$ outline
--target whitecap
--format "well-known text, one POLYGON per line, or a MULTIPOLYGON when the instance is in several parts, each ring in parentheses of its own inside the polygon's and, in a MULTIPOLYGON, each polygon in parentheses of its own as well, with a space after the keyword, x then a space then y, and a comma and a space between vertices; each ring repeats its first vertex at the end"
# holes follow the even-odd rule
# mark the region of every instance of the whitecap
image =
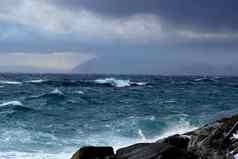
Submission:
POLYGON ((0 81, 0 84, 15 85, 21 85, 22 83, 23 82, 13 81, 0 81))
POLYGON ((128 87, 132 85, 137 86, 143 86, 148 84, 145 82, 133 82, 129 80, 118 79, 114 78, 106 78, 104 79, 99 79, 95 80, 95 83, 100 84, 110 84, 112 86, 120 88, 123 87, 128 87))
POLYGON ((84 94, 84 92, 80 90, 76 91, 77 94, 82 94, 80 95, 84 94))
POLYGON ((101 84, 109 84, 116 87, 127 87, 131 85, 130 80, 124 80, 112 78, 107 78, 103 79, 99 79, 95 80, 96 83, 101 84))
POLYGON ((5 102, 1 104, 0 103, 0 107, 9 106, 9 105, 18 106, 23 106, 23 104, 19 101, 8 101, 10 102, 5 102))
POLYGON ((61 91, 57 88, 54 89, 54 90, 49 93, 51 94, 60 95, 64 95, 62 91, 61 91))
POLYGON ((34 84, 46 82, 48 80, 39 79, 38 80, 34 80, 26 81, 26 83, 36 83, 34 84))
POLYGON ((216 82, 216 80, 212 78, 206 77, 201 77, 203 78, 198 78, 193 80, 193 81, 198 82, 216 82))
POLYGON ((145 82, 130 82, 133 84, 139 86, 144 86, 148 84, 145 82))

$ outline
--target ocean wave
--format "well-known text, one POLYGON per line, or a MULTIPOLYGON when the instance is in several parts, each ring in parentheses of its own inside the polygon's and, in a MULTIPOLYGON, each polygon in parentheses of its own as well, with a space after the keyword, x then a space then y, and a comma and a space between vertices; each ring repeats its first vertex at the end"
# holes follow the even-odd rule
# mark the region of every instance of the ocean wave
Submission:
POLYGON ((35 84, 47 82, 49 80, 37 79, 39 80, 35 80, 25 81, 25 83, 31 83, 35 84))
POLYGON ((40 80, 36 80, 26 81, 26 83, 37 84, 43 84, 57 87, 64 86, 62 87, 73 86, 82 85, 83 83, 82 81, 78 81, 66 80, 53 80, 39 79, 40 80))
POLYGON ((0 84, 13 85, 22 85, 22 82, 16 81, 6 81, 8 80, 4 81, 2 80, 1 79, 0 84))
POLYGON ((189 132, 198 128, 198 127, 191 124, 192 123, 188 121, 184 118, 180 118, 177 122, 171 122, 167 123, 167 128, 164 129, 158 138, 159 139, 160 139, 170 136, 177 134, 183 134, 189 132))
POLYGON ((0 88, 4 88, 4 86, 0 86, 0 88))
POLYGON ((94 133, 89 136, 84 136, 86 135, 80 136, 79 134, 80 141, 79 145, 97 145, 95 146, 108 145, 112 146, 116 149, 117 149, 128 146, 134 144, 143 142, 147 143, 148 142, 155 142, 163 138, 177 134, 183 134, 191 131, 197 128, 198 127, 194 125, 189 121, 182 117, 178 120, 173 122, 171 121, 167 122, 167 120, 164 124, 166 126, 158 130, 156 134, 153 134, 149 127, 149 129, 148 130, 148 125, 153 125, 158 122, 156 118, 153 116, 141 117, 137 117, 131 116, 133 117, 126 118, 125 120, 121 120, 115 123, 107 124, 105 126, 105 131, 99 132, 101 133, 94 133), (147 121, 146 123, 144 122, 147 121), (154 124, 151 123, 153 122, 154 124), (147 126, 144 125, 146 124, 147 126))
MULTIPOLYGON (((44 79, 30 80, 22 82, 6 81, 2 81, 5 84, 35 84, 48 85, 56 87, 71 87, 80 86, 91 87, 101 85, 115 87, 121 88, 120 87, 139 86, 144 86, 149 84, 145 82, 135 82, 128 80, 112 78, 102 78, 104 79, 88 80, 54 80, 44 79)), ((1 82, 0 83, 1 85, 1 82)))
POLYGON ((49 94, 62 96, 65 94, 57 88, 54 89, 54 90, 49 93, 49 94))
POLYGON ((0 141, 5 147, 4 146, 0 146, 2 148, 0 152, 0 158, 3 159, 53 159, 66 158, 70 158, 72 155, 76 150, 75 148, 64 146, 66 147, 64 147, 60 145, 61 141, 56 136, 46 132, 28 130, 23 128, 16 128, 9 129, 11 128, 7 128, 2 131, 1 132, 1 136, 0 141), (52 149, 47 148, 31 147, 31 145, 35 145, 37 140, 42 142, 41 144, 46 146, 47 145, 55 146, 56 145, 58 146, 58 150, 52 149), (18 144, 22 145, 21 148, 13 149, 6 148, 9 146, 10 147, 13 145, 18 145, 18 144), (29 145, 29 149, 28 151, 24 151, 26 148, 27 150, 29 145), (55 144, 58 143, 59 145, 55 144))
POLYGON ((85 93, 83 91, 79 90, 74 93, 82 95, 85 93))
POLYGON ((44 99, 52 99, 50 98, 56 99, 54 98, 61 99, 65 99, 66 96, 65 95, 62 91, 57 88, 55 88, 55 89, 47 93, 43 93, 38 95, 33 95, 25 98, 25 100, 29 100, 44 99))
POLYGON ((131 145, 132 144, 138 143, 141 142, 154 142, 167 137, 177 134, 181 134, 181 135, 185 133, 189 132, 198 128, 198 127, 194 125, 189 121, 187 120, 183 117, 182 117, 176 121, 173 122, 171 121, 165 123, 166 125, 163 129, 158 132, 158 135, 154 136, 146 136, 149 135, 143 132, 146 131, 138 126, 138 124, 134 125, 134 127, 137 127, 137 134, 138 134, 136 138, 134 138, 134 141, 128 141, 129 144, 125 145, 121 144, 118 145, 114 145, 119 148, 131 145))
POLYGON ((5 102, 1 104, 0 103, 0 107, 3 107, 11 105, 14 106, 23 106, 23 104, 19 101, 7 101, 9 102, 5 102))
POLYGON ((98 84, 102 84, 116 87, 120 88, 122 87, 137 86, 143 86, 148 84, 144 82, 133 82, 129 80, 125 80, 113 78, 106 78, 104 79, 96 79, 94 82, 98 84))
POLYGON ((108 131, 104 131, 98 134, 92 134, 89 136, 80 136, 79 134, 80 141, 79 145, 93 145, 97 146, 108 145, 112 146, 116 149, 117 149, 138 143, 142 143, 155 142, 163 138, 177 134, 183 134, 191 131, 197 128, 190 123, 186 121, 180 121, 178 122, 170 125, 166 128, 160 132, 159 131, 157 136, 149 136, 146 130, 138 126, 134 126, 135 131, 135 135, 131 136, 124 135, 121 131, 123 129, 117 129, 113 127, 107 126, 109 130, 108 131))
POLYGON ((213 78, 205 77, 201 77, 203 78, 199 78, 192 80, 195 82, 215 82, 217 81, 213 78))
POLYGON ((40 152, 35 151, 37 152, 21 152, 17 151, 5 152, 0 152, 0 158, 3 159, 62 159, 60 158, 64 159, 68 159, 68 158, 72 157, 72 154, 77 151, 75 150, 76 151, 65 152, 53 153, 38 151, 40 152))
POLYGON ((23 112, 32 111, 34 110, 28 107, 26 107, 19 101, 8 101, 10 102, 5 102, 1 104, 0 105, 0 109, 1 107, 0 113, 6 114, 10 114, 20 111, 18 112, 23 112))
POLYGON ((158 136, 149 136, 145 129, 141 128, 138 124, 135 128, 136 132, 136 136, 130 136, 124 135, 117 129, 110 127, 104 131, 87 134, 80 132, 80 128, 77 134, 75 134, 69 139, 66 138, 64 139, 57 138, 53 135, 46 133, 41 133, 33 131, 34 132, 28 131, 11 131, 2 135, 6 141, 4 139, 3 143, 7 143, 11 142, 12 144, 19 143, 29 144, 34 143, 40 139, 45 138, 47 139, 47 144, 53 146, 51 151, 51 149, 46 150, 44 147, 39 150, 35 150, 30 152, 17 152, 19 151, 0 153, 0 158, 9 158, 9 156, 14 156, 14 158, 23 159, 39 159, 44 158, 51 159, 66 158, 70 158, 75 151, 82 146, 87 146, 91 145, 98 146, 113 146, 116 150, 123 147, 131 145, 136 143, 147 142, 154 142, 164 137, 170 136, 176 134, 182 134, 192 130, 196 128, 189 122, 182 118, 180 121, 166 125, 169 126, 161 132, 158 132, 158 136), (64 148, 54 143, 65 143, 64 148), (62 153, 58 153, 53 150, 56 148, 62 153), (28 136, 25 138, 19 138, 22 136, 28 136), (66 147, 69 143, 70 147, 66 147))

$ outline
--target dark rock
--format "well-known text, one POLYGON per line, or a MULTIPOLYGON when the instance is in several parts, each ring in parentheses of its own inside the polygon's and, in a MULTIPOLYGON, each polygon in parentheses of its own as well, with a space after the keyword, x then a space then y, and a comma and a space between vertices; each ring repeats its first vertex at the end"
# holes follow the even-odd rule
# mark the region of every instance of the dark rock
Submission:
POLYGON ((176 134, 178 135, 171 136, 165 139, 164 139, 163 143, 166 143, 179 148, 183 149, 187 149, 190 139, 188 136, 184 135, 180 135, 176 134))
POLYGON ((114 159, 115 157, 114 152, 112 147, 96 147, 91 146, 87 147, 84 147, 82 148, 73 155, 71 159, 114 159))
POLYGON ((118 150, 116 154, 116 158, 119 159, 196 159, 195 155, 189 152, 184 149, 179 148, 166 143, 160 143, 156 142, 158 143, 145 143, 137 144, 121 149, 118 150))
POLYGON ((190 133, 191 137, 191 139, 188 146, 188 151, 190 151, 194 153, 199 156, 200 156, 201 159, 224 159, 228 158, 227 155, 229 154, 230 148, 233 144, 231 144, 229 140, 226 139, 226 135, 233 126, 238 120, 238 115, 223 119, 210 124, 205 125, 205 126, 190 133))
POLYGON ((159 156, 156 157, 156 159, 198 159, 198 155, 197 157, 195 154, 184 149, 179 148, 174 146, 173 146, 168 149, 160 153, 159 156))
POLYGON ((136 144, 125 148, 119 149, 116 153, 116 158, 119 159, 152 159, 157 157, 162 152, 172 147, 171 145, 160 143, 139 143, 141 144, 136 144))
POLYGON ((202 158, 207 159, 225 159, 227 151, 224 147, 224 142, 223 144, 224 139, 224 135, 220 124, 217 124, 215 128, 214 126, 214 129, 207 129, 205 128, 197 131, 201 133, 202 134, 194 135, 191 137, 191 141, 189 143, 188 150, 193 152, 202 158))

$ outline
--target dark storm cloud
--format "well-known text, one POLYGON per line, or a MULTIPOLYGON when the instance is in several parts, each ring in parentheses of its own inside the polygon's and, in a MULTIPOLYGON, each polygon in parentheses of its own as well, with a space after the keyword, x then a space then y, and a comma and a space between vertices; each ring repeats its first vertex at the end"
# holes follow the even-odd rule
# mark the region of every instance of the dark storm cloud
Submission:
POLYGON ((152 14, 157 15, 161 18, 166 21, 170 24, 175 25, 182 28, 191 28, 200 30, 215 31, 213 30, 225 31, 229 31, 233 32, 238 30, 238 0, 50 0, 54 3, 62 6, 63 7, 68 7, 69 9, 78 10, 82 8, 95 12, 102 15, 114 17, 121 18, 137 14, 152 14))
MULTIPOLYGON (((238 46, 238 0, 39 0, 2 0, 0 7, 0 59, 7 64, 3 57, 10 59, 8 62, 14 69, 18 61, 20 54, 24 64, 25 57, 27 57, 37 60, 32 65, 37 64, 38 58, 34 58, 39 55, 44 54, 44 58, 51 59, 54 64, 55 57, 63 56, 68 59, 67 64, 62 68, 59 63, 59 69, 67 68, 75 59, 74 54, 80 55, 81 63, 74 69, 76 72, 91 73, 114 73, 161 74, 227 74, 237 75, 238 66, 237 63, 238 56, 237 52, 238 46)), ((46 66, 43 59, 39 66, 46 66)))

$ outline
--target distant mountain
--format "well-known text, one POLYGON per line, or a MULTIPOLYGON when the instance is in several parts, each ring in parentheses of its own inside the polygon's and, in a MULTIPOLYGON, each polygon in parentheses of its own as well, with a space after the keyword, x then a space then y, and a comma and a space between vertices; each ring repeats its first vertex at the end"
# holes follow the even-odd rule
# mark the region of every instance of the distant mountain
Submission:
POLYGON ((73 71, 73 72, 80 73, 93 73, 104 74, 108 74, 112 73, 113 74, 159 74, 174 74, 180 70, 176 67, 171 64, 171 65, 168 63, 164 63, 163 60, 158 59, 149 57, 143 57, 143 58, 139 56, 133 57, 119 56, 115 57, 107 57, 96 58, 86 62, 76 67, 73 71))
POLYGON ((109 73, 118 74, 150 74, 173 75, 238 75, 238 68, 232 65, 226 64, 221 65, 217 65, 210 63, 198 62, 194 62, 178 59, 167 60, 163 58, 158 59, 149 57, 139 58, 138 57, 130 58, 117 57, 108 59, 102 58, 96 58, 89 61, 74 68, 73 73, 84 73, 88 74, 92 73, 105 74, 111 74, 109 73))

